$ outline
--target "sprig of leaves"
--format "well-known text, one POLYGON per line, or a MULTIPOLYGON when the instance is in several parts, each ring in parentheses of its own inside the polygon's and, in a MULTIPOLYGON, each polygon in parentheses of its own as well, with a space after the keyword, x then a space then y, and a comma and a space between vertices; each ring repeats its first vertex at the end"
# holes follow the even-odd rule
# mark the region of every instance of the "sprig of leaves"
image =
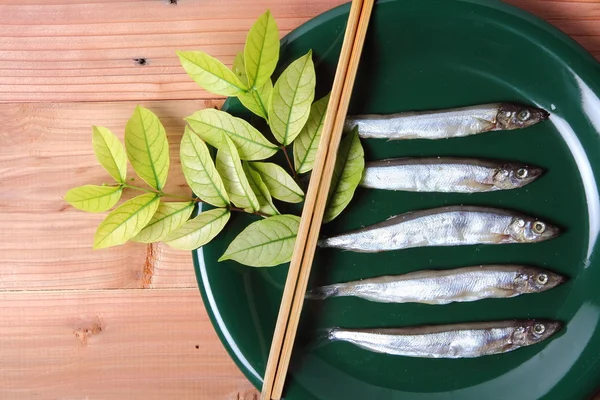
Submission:
MULTIPOLYGON (((203 89, 218 95, 237 97, 246 108, 266 121, 271 134, 279 144, 272 144, 261 131, 246 121, 221 111, 210 109, 200 110, 185 118, 187 125, 181 141, 179 155, 183 174, 189 187, 196 197, 168 194, 163 191, 167 181, 170 164, 167 134, 158 117, 149 110, 138 106, 126 126, 123 145, 108 128, 92 127, 92 145, 98 161, 114 180, 113 184, 87 185, 69 190, 64 199, 77 209, 91 212, 103 212, 113 209, 100 224, 95 234, 94 248, 103 248, 123 244, 129 241, 148 243, 159 241, 178 249, 193 250, 210 242, 224 229, 233 212, 251 213, 265 218, 251 224, 232 241, 219 261, 233 260, 246 265, 260 267, 275 266, 289 261, 292 255, 300 218, 294 215, 280 213, 275 202, 301 203, 304 199, 304 193, 296 179, 312 169, 327 109, 328 95, 313 103, 315 92, 315 72, 311 51, 288 65, 275 81, 273 76, 279 57, 279 32, 273 16, 267 10, 255 23, 248 34, 244 50, 237 55, 231 69, 206 53, 198 51, 177 52, 183 68, 203 89), (281 166, 268 160, 280 151, 285 153, 292 175, 281 166), (137 175, 148 186, 134 186, 127 177, 127 159, 137 175), (145 192, 116 206, 123 193, 132 190, 145 192), (197 203, 205 203, 198 215, 190 218, 197 203), (293 165, 287 151, 288 146, 293 146, 293 165)), ((341 142, 325 216, 326 223, 339 215, 348 205, 360 180, 364 166, 364 154, 357 132, 351 132, 341 142)))

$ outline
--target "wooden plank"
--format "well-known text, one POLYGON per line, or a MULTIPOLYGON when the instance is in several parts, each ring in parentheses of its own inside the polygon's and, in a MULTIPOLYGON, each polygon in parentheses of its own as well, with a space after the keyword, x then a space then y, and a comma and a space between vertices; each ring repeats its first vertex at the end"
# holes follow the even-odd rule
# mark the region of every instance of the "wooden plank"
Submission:
MULTIPOLYGON (((0 231, 0 289, 34 289, 176 287, 196 287, 195 279, 189 253, 168 249, 164 244, 151 249, 146 245, 133 243, 114 248, 99 250, 91 250, 95 228, 106 214, 89 214, 72 208, 62 198, 68 189, 85 184, 101 184, 110 181, 110 177, 96 162, 91 143, 91 125, 97 125, 109 127, 122 140, 126 122, 133 111, 136 103, 115 102, 111 103, 0 104, 0 144, 0 178, 7 189, 0 194, 0 220, 5 228, 0 231)), ((172 162, 166 192, 190 196, 178 161, 179 145, 184 125, 183 118, 198 109, 220 105, 220 101, 173 101, 160 103, 152 102, 142 104, 158 114, 166 128, 170 142, 172 162)), ((130 169, 130 176, 136 176, 130 169)))
POLYGON ((95 399, 112 400, 143 399, 147 400, 180 399, 222 400, 229 399, 252 399, 252 388, 230 359, 214 332, 196 289, 177 290, 133 290, 0 292, 0 336, 3 340, 0 355, 0 399, 95 399))
POLYGON ((221 0, 188 0, 170 4, 166 1, 131 0, 127 1, 102 0, 78 1, 62 0, 30 1, 6 1, 0 1, 0 101, 94 101, 210 98, 209 94, 199 89, 183 71, 174 51, 201 49, 230 64, 235 54, 243 49, 246 34, 255 19, 267 9, 271 10, 277 21, 282 35, 309 19, 341 3, 345 0, 314 0, 292 1, 267 0, 248 2, 244 0, 228 0, 226 7, 221 0), (144 65, 140 65, 135 59, 145 59, 144 65))
MULTIPOLYGON (((225 8, 220 0, 185 0, 173 5, 166 1, 131 0, 127 1, 103 0, 81 0, 11 1, 0 1, 0 102, 17 101, 95 101, 211 98, 211 95, 199 89, 183 71, 175 55, 175 50, 201 49, 219 58, 228 64, 232 63, 234 55, 242 49, 246 33, 255 18, 267 8, 271 9, 279 25, 282 35, 309 19, 344 2, 344 0, 267 0, 248 2, 244 0, 229 0, 225 8), (135 59, 145 59, 145 65, 139 65, 135 59)), ((548 20, 572 35, 600 60, 600 34, 597 29, 600 16, 600 2, 596 0, 578 1, 508 0, 513 4, 548 20)))

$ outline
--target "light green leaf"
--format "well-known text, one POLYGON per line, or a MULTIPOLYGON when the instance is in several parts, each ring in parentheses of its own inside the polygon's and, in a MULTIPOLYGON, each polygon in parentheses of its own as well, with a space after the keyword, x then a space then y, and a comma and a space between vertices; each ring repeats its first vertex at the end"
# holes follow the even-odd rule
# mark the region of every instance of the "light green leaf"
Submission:
POLYGON ((236 148, 232 141, 225 135, 225 144, 218 150, 216 160, 216 168, 222 178, 224 186, 232 202, 237 206, 251 212, 259 211, 260 206, 258 200, 251 188, 247 178, 244 173, 242 165, 236 148))
POLYGON ((234 117, 227 113, 222 111, 211 109, 204 109, 193 114, 185 119, 199 136, 214 147, 219 148, 223 145, 223 137, 227 136, 232 140, 238 150, 241 159, 248 160, 261 160, 269 157, 276 153, 278 147, 270 142, 257 130, 247 122, 240 118, 234 117))
POLYGON ((327 208, 324 215, 324 223, 331 221, 341 213, 351 200, 358 185, 361 180, 365 164, 364 157, 364 152, 359 138, 357 129, 356 128, 342 140, 338 152, 331 185, 327 208))
POLYGON ((160 197, 156 194, 152 193, 148 193, 133 198, 125 202, 110 213, 98 227, 94 239, 94 248, 97 249, 123 244, 136 235, 150 222, 160 203, 160 197))
POLYGON ((165 130, 162 124, 156 115, 149 110, 139 106, 135 110, 133 115, 127 123, 125 133, 125 144, 127 152, 127 156, 137 174, 149 185, 158 190, 162 190, 166 182, 170 163, 169 156, 169 146, 165 130))
MULTIPOLYGON (((268 120, 268 106, 272 92, 273 86, 271 79, 270 78, 260 87, 251 89, 246 93, 238 95, 238 98, 245 107, 255 114, 267 120, 268 120)), ((243 53, 238 53, 235 58, 232 69, 241 81, 247 84, 248 80, 245 70, 244 56, 243 53)))
POLYGON ((260 207, 258 211, 268 215, 276 215, 280 214, 278 210, 274 206, 271 195, 269 192, 267 187, 264 183, 259 173, 251 168, 247 162, 243 162, 242 165, 247 178, 249 182, 250 186, 257 197, 260 207))
POLYGON ((281 167, 273 163, 253 162, 255 163, 250 163, 251 167, 259 173, 263 181, 274 198, 291 203, 297 203, 303 201, 304 197, 304 194, 302 190, 290 175, 281 167))
POLYGON ((248 80, 245 69, 245 65, 244 56, 243 52, 238 52, 234 59, 234 61, 232 66, 232 70, 241 82, 247 87, 248 87, 248 80))
POLYGON ((299 217, 292 215, 279 215, 271 217, 252 223, 237 236, 229 246, 219 261, 222 261, 231 259, 243 264, 256 267, 275 266, 290 261, 292 255, 300 221, 299 217))
POLYGON ((218 207, 223 207, 230 204, 229 198, 226 192, 223 182, 216 169, 206 144, 186 126, 180 147, 180 157, 183 173, 188 184, 195 194, 203 201, 218 207))
POLYGON ((253 88, 261 87, 271 76, 276 66, 279 56, 279 50, 280 46, 279 39, 279 32, 275 21, 268 9, 264 14, 259 17, 250 30, 247 37, 244 50, 245 68, 248 81, 248 87, 253 88))
POLYGON ((312 170, 316 156, 327 109, 329 98, 329 94, 312 104, 308 121, 296 139, 293 143, 294 162, 295 168, 298 173, 305 173, 312 170))
POLYGON ((150 243, 160 241, 169 234, 178 228, 189 219, 194 207, 194 202, 161 202, 158 208, 149 223, 134 237, 130 240, 143 243, 150 243))
POLYGON ((114 179, 120 183, 125 182, 127 170, 127 160, 124 147, 118 139, 109 129, 103 127, 95 126, 94 125, 93 130, 92 140, 94 152, 100 164, 114 179))
POLYGON ((106 186, 87 185, 75 188, 68 191, 65 196, 65 199, 69 204, 78 209, 89 212, 101 212, 106 211, 113 207, 118 201, 122 193, 122 189, 118 186, 106 186))
POLYGON ((272 94, 272 98, 268 112, 269 122, 272 132, 277 140, 284 145, 290 144, 300 132, 308 118, 315 91, 315 72, 312 57, 312 51, 309 51, 306 55, 293 62, 280 76, 274 86, 272 94))
POLYGON ((272 82, 269 78, 264 85, 247 93, 239 95, 238 98, 245 107, 255 114, 267 120, 268 120, 268 106, 273 88, 272 82))
POLYGON ((201 51, 179 51, 177 53, 184 69, 193 80, 204 89, 212 93, 225 96, 236 96, 247 91, 246 85, 240 81, 238 77, 222 63, 218 60, 201 51))
POLYGON ((202 212, 196 217, 188 221, 170 234, 164 239, 165 243, 172 247, 183 250, 194 250, 208 243, 224 228, 230 217, 230 211, 223 208, 218 208, 208 211, 202 212))

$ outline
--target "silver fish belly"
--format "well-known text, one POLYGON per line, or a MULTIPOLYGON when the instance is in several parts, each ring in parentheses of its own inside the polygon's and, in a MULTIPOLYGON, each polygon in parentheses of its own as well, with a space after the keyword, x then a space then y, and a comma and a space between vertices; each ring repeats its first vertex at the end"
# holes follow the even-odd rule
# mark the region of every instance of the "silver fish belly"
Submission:
POLYGON ((522 321, 506 321, 460 324, 391 329, 352 329, 334 328, 327 330, 325 339, 329 341, 342 341, 349 342, 367 350, 386 354, 413 357, 432 358, 471 358, 509 352, 519 348, 542 342, 561 329, 562 324, 556 321, 538 320, 524 320, 522 321))
POLYGON ((453 206, 410 212, 396 216, 380 223, 347 233, 320 240, 318 246, 336 248, 360 252, 377 252, 429 246, 445 246, 539 242, 553 238, 559 234, 559 229, 536 219, 510 211, 485 207, 465 206, 453 206))
POLYGON ((345 129, 350 130, 358 126, 359 136, 363 138, 380 138, 393 140, 406 139, 439 139, 461 137, 496 130, 507 130, 527 127, 544 120, 548 117, 548 113, 539 109, 507 103, 494 103, 465 107, 433 111, 406 112, 384 115, 368 114, 364 115, 350 116, 346 119, 345 129))
POLYGON ((442 158, 403 158, 384 160, 366 163, 361 186, 374 189, 396 190, 422 192, 440 192, 471 193, 504 190, 522 187, 534 181, 542 175, 542 169, 515 162, 485 160, 462 158, 446 157, 442 158))
POLYGON ((464 302, 475 301, 488 298, 508 298, 527 293, 535 293, 545 291, 557 286, 564 281, 564 277, 543 269, 520 265, 487 265, 460 268, 448 270, 430 270, 414 272, 396 276, 385 276, 357 281, 330 285, 314 289, 308 292, 306 298, 311 299, 323 299, 331 297, 353 296, 376 302, 391 303, 420 303, 436 305, 447 304, 453 302, 464 302))

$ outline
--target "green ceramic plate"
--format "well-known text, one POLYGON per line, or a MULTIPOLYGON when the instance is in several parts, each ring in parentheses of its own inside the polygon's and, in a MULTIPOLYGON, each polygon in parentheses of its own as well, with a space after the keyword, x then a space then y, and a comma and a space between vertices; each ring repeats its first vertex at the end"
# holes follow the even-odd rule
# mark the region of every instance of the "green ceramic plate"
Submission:
MULTIPOLYGON (((572 40, 548 24, 511 6, 492 0, 401 0, 377 2, 372 18, 350 108, 350 113, 386 113, 443 108, 506 100, 539 106, 553 112, 550 120, 522 131, 490 133, 467 138, 432 141, 363 141, 367 160, 406 156, 466 156, 513 159, 543 166, 549 173, 524 189, 472 195, 450 194, 428 194, 359 190, 348 208, 338 219, 324 227, 324 234, 342 232, 384 220, 390 216, 412 210, 455 204, 484 205, 512 209, 543 218, 565 228, 565 234, 551 241, 535 244, 414 249, 374 254, 318 250, 311 285, 408 272, 426 268, 448 268, 486 263, 526 263, 551 269, 571 278, 566 284, 549 292, 502 300, 491 300, 442 306, 377 304, 347 297, 306 305, 300 330, 305 336, 321 327, 390 327, 538 317, 562 320, 567 326, 552 340, 505 354, 474 359, 440 360, 397 357, 372 353, 345 343, 335 343, 311 352, 297 347, 285 396, 287 400, 379 399, 383 400, 556 399, 587 399, 600 384, 600 261, 597 253, 600 224, 600 208, 597 182, 600 175, 600 65, 572 40)), ((235 362, 255 386, 261 385, 288 266, 252 269, 232 262, 216 263, 226 246, 252 218, 237 214, 228 228, 214 242, 195 253, 198 282, 216 331, 235 362)), ((289 34, 282 42, 281 67, 313 48, 317 72, 319 97, 330 89, 349 9, 347 4, 319 16, 289 34)), ((228 111, 246 116, 238 102, 229 100, 228 111)))

